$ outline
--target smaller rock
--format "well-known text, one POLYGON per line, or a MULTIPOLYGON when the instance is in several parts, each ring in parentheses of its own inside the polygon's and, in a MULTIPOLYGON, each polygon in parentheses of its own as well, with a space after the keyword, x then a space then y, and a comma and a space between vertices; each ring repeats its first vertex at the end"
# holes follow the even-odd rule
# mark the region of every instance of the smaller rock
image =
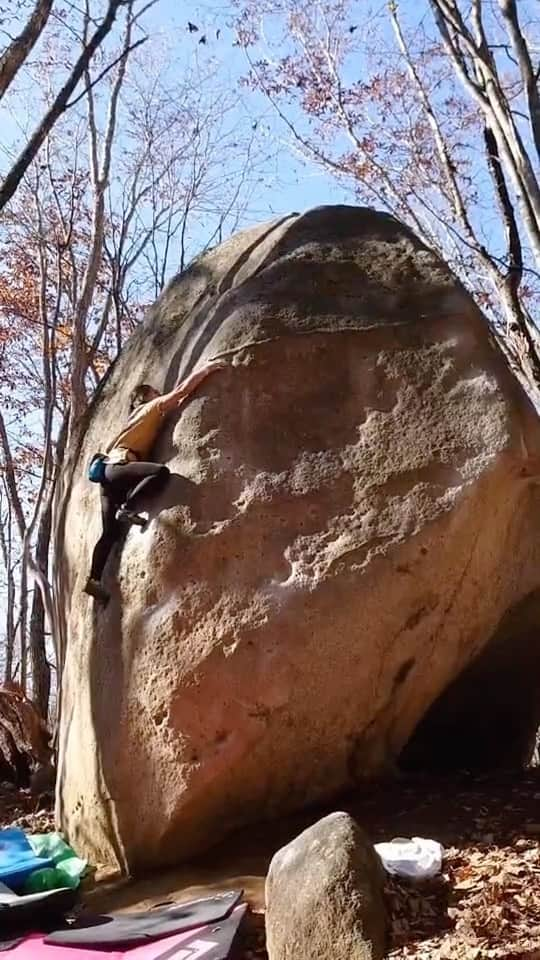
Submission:
POLYGON ((267 947, 270 960, 382 960, 387 942, 387 920, 383 897, 384 875, 380 861, 369 839, 349 815, 339 812, 324 818, 309 828, 276 854, 272 860, 266 884, 266 917, 267 947))

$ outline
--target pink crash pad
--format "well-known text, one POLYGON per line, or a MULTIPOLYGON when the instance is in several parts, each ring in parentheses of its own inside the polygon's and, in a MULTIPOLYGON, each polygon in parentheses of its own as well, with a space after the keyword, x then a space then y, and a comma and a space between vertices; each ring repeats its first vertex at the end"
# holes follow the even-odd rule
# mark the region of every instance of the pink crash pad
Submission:
POLYGON ((31 935, 6 953, 6 960, 204 960, 226 960, 230 953, 234 939, 248 907, 244 904, 233 911, 229 918, 214 924, 210 924, 125 950, 62 946, 46 944, 42 935, 31 935))

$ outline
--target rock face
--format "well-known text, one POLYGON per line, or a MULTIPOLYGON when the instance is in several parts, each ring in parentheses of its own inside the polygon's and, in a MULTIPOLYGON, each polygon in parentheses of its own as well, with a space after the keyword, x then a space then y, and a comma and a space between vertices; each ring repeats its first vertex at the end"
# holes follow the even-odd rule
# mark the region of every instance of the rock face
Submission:
POLYGON ((489 334, 485 321, 446 266, 395 219, 366 209, 329 206, 242 233, 213 251, 170 284, 147 319, 126 345, 69 454, 56 505, 56 584, 63 603, 65 660, 58 782, 59 819, 70 841, 95 862, 117 862, 132 869, 174 861, 207 846, 238 825, 318 801, 345 786, 379 773, 393 763, 432 703, 490 642, 509 611, 540 586, 538 496, 533 480, 540 461, 539 422, 489 334), (151 521, 145 533, 133 528, 109 560, 105 581, 113 599, 103 612, 82 591, 100 524, 98 490, 84 478, 87 460, 126 420, 130 390, 142 380, 167 390, 199 363, 224 352, 231 366, 207 380, 181 412, 170 417, 154 453, 174 474, 163 495, 148 505, 151 521))
POLYGON ((381 863, 370 842, 351 817, 344 813, 334 813, 313 825, 275 855, 271 863, 266 884, 266 929, 269 960, 380 960, 385 954, 387 934, 386 916, 383 898, 383 871, 381 863))

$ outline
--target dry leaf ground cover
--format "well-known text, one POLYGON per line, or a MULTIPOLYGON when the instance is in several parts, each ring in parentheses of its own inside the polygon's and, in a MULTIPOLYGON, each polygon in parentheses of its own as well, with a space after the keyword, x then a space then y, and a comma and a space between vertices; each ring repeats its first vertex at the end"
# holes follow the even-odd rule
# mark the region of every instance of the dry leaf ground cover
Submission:
MULTIPOLYGON (((404 784, 390 797, 377 790, 366 805, 364 823, 373 836, 430 836, 441 841, 446 851, 442 876, 433 881, 417 884, 387 880, 387 897, 392 926, 392 960, 408 958, 466 958, 472 960, 540 956, 540 777, 533 772, 528 775, 478 779, 466 778, 434 782, 427 778, 404 784)), ((360 809, 355 805, 356 816, 360 819, 360 809)))
POLYGON ((0 783, 0 827, 14 826, 22 829, 30 833, 42 833, 54 830, 54 815, 51 803, 47 803, 44 798, 38 798, 31 796, 30 791, 16 790, 8 784, 0 783))
MULTIPOLYGON (((350 811, 376 842, 398 836, 424 836, 439 839, 446 851, 442 876, 423 885, 388 879, 386 888, 391 927, 390 960, 484 960, 540 960, 540 774, 533 772, 521 775, 436 779, 425 777, 395 781, 360 790, 332 806, 350 811)), ((51 810, 36 810, 36 802, 30 796, 0 789, 0 825, 15 824, 36 833, 53 827, 51 810)), ((263 913, 251 914, 244 935, 243 960, 265 960, 263 913)), ((258 844, 257 834, 265 832, 265 851, 260 860, 264 871, 271 827, 254 830, 245 840, 252 848, 258 844)), ((294 833, 330 809, 326 809, 307 814, 305 824, 296 823, 294 833)), ((276 831, 276 849, 284 839, 282 823, 276 831)))

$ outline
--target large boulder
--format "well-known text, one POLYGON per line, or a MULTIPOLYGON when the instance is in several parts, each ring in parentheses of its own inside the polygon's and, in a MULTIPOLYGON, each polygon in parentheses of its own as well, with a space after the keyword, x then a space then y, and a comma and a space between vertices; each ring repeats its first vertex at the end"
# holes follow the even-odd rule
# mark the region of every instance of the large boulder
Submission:
POLYGON ((481 314, 444 263, 392 217, 363 208, 326 207, 243 232, 199 260, 171 283, 122 352, 69 452, 56 503, 56 576, 66 656, 63 678, 58 787, 59 820, 70 841, 90 859, 136 869, 189 856, 243 823, 302 807, 391 766, 432 703, 490 642, 508 612, 540 586, 540 529, 535 477, 540 461, 540 432, 536 415, 509 369, 481 314), (181 413, 170 417, 154 453, 174 474, 163 494, 149 505, 151 521, 145 533, 133 528, 109 561, 105 581, 113 600, 103 611, 82 592, 101 522, 97 490, 84 478, 87 460, 126 420, 130 390, 142 379, 165 390, 203 361, 225 352, 231 365, 205 382, 181 413))
POLYGON ((273 857, 266 882, 266 935, 269 960, 381 960, 386 951, 388 930, 383 891, 384 874, 381 862, 368 838, 348 814, 340 812, 326 817, 307 829, 273 857))

